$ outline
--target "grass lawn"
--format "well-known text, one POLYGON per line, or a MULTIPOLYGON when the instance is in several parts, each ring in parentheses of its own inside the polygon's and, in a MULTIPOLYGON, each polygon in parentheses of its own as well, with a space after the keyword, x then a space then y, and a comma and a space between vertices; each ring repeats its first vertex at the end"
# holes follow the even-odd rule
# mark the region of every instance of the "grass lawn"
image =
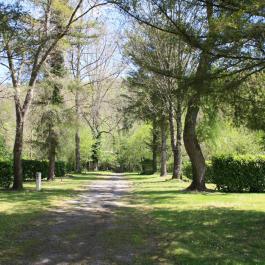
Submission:
MULTIPOLYGON (((98 237, 102 236, 101 243, 109 256, 116 257, 120 252, 129 254, 134 265, 218 265, 244 265, 265 264, 265 194, 228 194, 216 192, 208 193, 198 193, 184 192, 183 189, 188 186, 188 182, 180 182, 166 178, 161 178, 157 175, 147 176, 131 174, 124 176, 129 179, 133 185, 131 191, 122 198, 124 204, 113 211, 113 224, 103 231, 91 231, 97 233, 98 237)), ((31 231, 32 224, 50 210, 68 207, 67 200, 79 194, 86 189, 92 180, 106 179, 103 172, 99 174, 88 173, 50 182, 44 182, 42 192, 35 192, 35 183, 25 183, 25 190, 20 192, 0 191, 0 265, 2 256, 16 257, 27 249, 36 247, 34 241, 27 240, 30 246, 25 246, 26 242, 17 242, 20 233, 24 231, 31 231)), ((119 263, 110 264, 127 265, 123 261, 119 263)))
MULTIPOLYGON (((180 183, 174 180, 163 179, 156 175, 150 176, 128 175, 128 177, 133 183, 134 195, 132 201, 135 207, 129 210, 134 218, 133 220, 135 228, 138 221, 138 229, 133 232, 131 236, 139 237, 143 239, 149 235, 153 237, 155 252, 144 255, 138 258, 138 264, 157 264, 206 265, 222 264, 244 265, 265 264, 265 194, 228 194, 216 192, 210 193, 188 193, 182 191, 189 183, 180 183), (144 222, 143 213, 147 218, 144 222)), ((146 246, 152 244, 152 242, 145 242, 146 246)))
MULTIPOLYGON (((30 230, 30 226, 33 221, 48 211, 58 207, 67 207, 65 202, 72 197, 82 192, 91 181, 97 179, 104 178, 104 176, 98 176, 98 174, 89 173, 91 174, 74 175, 73 177, 69 177, 49 182, 43 180, 42 187, 42 191, 38 192, 35 191, 35 182, 28 182, 24 183, 24 190, 17 192, 0 190, 0 257, 1 255, 1 250, 13 249, 15 251, 19 251, 19 246, 21 242, 17 242, 14 240, 21 231, 26 230, 30 230)), ((105 174, 103 172, 99 174, 105 174)))

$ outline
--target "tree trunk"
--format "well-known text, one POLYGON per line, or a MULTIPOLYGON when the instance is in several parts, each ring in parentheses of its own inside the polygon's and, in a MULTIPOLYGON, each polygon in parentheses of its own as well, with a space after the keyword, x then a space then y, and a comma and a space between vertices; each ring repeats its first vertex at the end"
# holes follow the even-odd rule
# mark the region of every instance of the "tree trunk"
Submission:
POLYGON ((176 146, 176 151, 174 155, 174 162, 175 168, 173 172, 173 178, 180 179, 181 179, 182 175, 182 152, 181 154, 182 148, 182 108, 180 100, 177 102, 176 119, 177 128, 177 132, 176 139, 177 137, 176 146))
POLYGON ((155 118, 153 120, 152 137, 152 161, 153 173, 157 172, 157 160, 158 144, 158 139, 157 122, 155 118))
POLYGON ((48 179, 46 180, 54 180, 55 174, 55 158, 56 156, 55 147, 51 147, 49 151, 49 164, 48 179))
POLYGON ((181 109, 181 102, 177 102, 176 120, 177 126, 176 138, 175 136, 174 115, 174 111, 173 106, 171 101, 170 103, 169 120, 170 128, 171 144, 173 155, 173 173, 172 178, 175 179, 181 179, 181 165, 182 161, 181 152, 181 136, 182 132, 181 115, 182 114, 181 109))
POLYGON ((20 111, 18 106, 16 106, 16 130, 14 146, 13 151, 13 169, 14 175, 13 186, 13 190, 19 190, 23 189, 23 177, 22 158, 23 140, 23 136, 24 120, 21 111, 20 111))
POLYGON ((176 176, 177 169, 176 168, 176 160, 177 156, 176 151, 177 151, 176 146, 175 127, 174 122, 174 112, 172 104, 172 102, 170 102, 169 117, 169 122, 170 134, 171 146, 173 154, 173 173, 172 178, 175 178, 176 176))
POLYGON ((75 161, 76 171, 77 173, 81 173, 81 163, 80 146, 80 139, 79 128, 80 110, 79 93, 78 89, 77 89, 75 97, 76 116, 77 121, 77 125, 75 137, 75 161))
POLYGON ((55 174, 55 167, 56 149, 56 142, 53 130, 51 127, 49 134, 49 163, 48 176, 47 180, 54 180, 55 174))
POLYGON ((80 159, 81 161, 80 148, 80 140, 79 129, 76 130, 75 141, 76 147, 75 147, 76 163, 76 171, 77 173, 81 173, 81 163, 80 159))
POLYGON ((196 124, 199 108, 198 101, 199 101, 198 97, 194 96, 189 101, 187 112, 185 117, 184 138, 184 142, 186 150, 189 156, 190 160, 192 164, 193 179, 191 185, 186 190, 206 191, 205 180, 205 171, 206 169, 204 156, 203 155, 197 138, 196 131, 196 124))
POLYGON ((164 115, 161 120, 161 163, 160 176, 167 176, 167 156, 166 135, 166 119, 164 115))

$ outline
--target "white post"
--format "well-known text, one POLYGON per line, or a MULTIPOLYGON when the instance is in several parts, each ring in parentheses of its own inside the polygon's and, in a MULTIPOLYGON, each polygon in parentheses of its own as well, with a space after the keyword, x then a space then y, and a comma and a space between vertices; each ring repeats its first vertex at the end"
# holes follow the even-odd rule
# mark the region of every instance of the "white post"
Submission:
POLYGON ((36 191, 40 191, 41 189, 41 172, 37 172, 36 175, 36 191))

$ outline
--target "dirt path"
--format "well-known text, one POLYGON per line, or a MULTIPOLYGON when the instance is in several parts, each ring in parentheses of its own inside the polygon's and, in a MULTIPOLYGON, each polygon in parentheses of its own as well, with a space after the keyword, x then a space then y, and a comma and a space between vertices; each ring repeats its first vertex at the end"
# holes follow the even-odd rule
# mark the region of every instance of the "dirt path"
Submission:
POLYGON ((44 216, 25 233, 20 238, 22 244, 26 243, 30 245, 27 252, 16 261, 10 261, 10 264, 32 264, 36 265, 53 264, 61 265, 68 264, 110 265, 115 264, 133 264, 132 259, 135 254, 135 249, 130 249, 130 245, 126 244, 122 247, 115 246, 115 241, 111 242, 113 234, 112 231, 115 227, 115 211, 121 207, 124 207, 124 197, 129 193, 129 183, 121 174, 104 179, 96 180, 89 186, 89 190, 76 198, 75 200, 69 201, 69 208, 54 211, 44 216))

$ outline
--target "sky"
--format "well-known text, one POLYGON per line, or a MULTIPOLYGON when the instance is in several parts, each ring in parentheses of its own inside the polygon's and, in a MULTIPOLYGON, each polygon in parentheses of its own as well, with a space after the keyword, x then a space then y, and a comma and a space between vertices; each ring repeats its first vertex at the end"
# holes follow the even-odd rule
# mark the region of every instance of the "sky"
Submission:
MULTIPOLYGON (((121 12, 112 6, 105 6, 105 7, 95 10, 92 15, 95 19, 100 21, 104 23, 107 28, 108 38, 112 39, 118 42, 119 47, 112 59, 118 63, 123 60, 121 54, 122 46, 126 38, 125 30, 128 30, 129 18, 120 13, 121 12)), ((9 82, 9 80, 6 80, 9 76, 8 72, 6 68, 0 65, 0 85, 9 82)), ((27 10, 32 11, 29 4, 25 1, 21 0, 23 1, 19 1, 25 8, 27 10)), ((0 3, 9 4, 14 4, 17 0, 0 0, 0 3)))

